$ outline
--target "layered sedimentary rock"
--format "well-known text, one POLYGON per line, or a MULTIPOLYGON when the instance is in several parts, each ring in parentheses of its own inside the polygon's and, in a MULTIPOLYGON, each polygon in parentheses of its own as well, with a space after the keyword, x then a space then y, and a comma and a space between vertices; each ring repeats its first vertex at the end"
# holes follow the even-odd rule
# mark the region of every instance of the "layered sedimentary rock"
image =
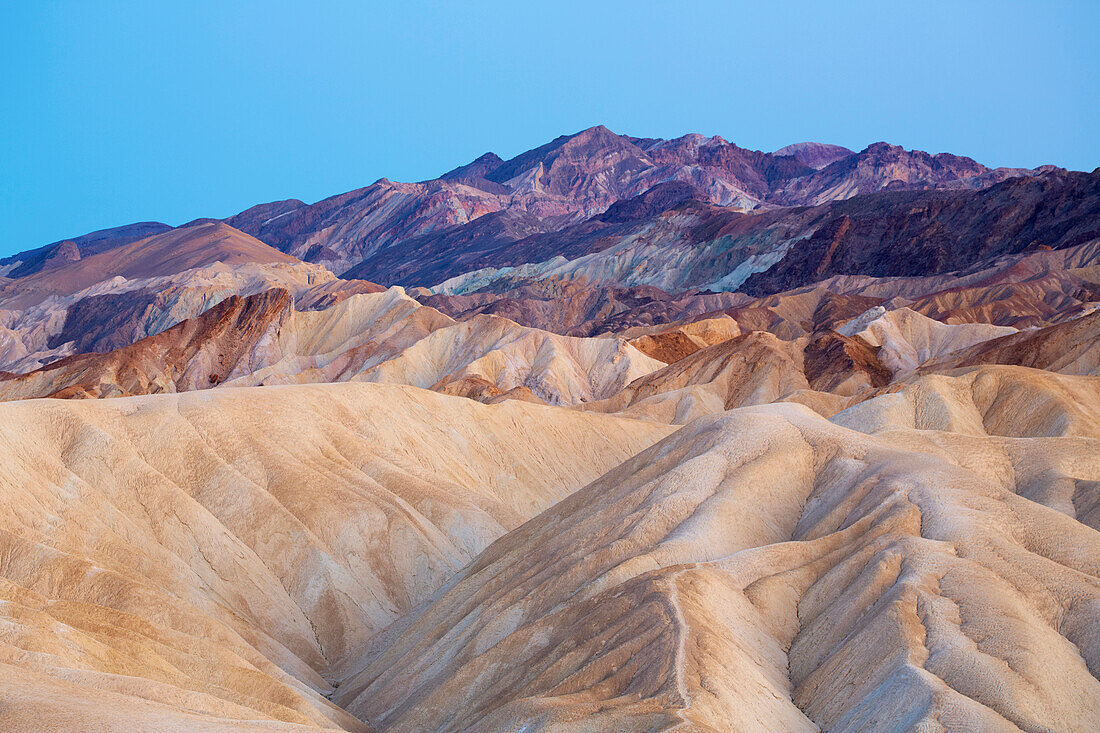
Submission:
POLYGON ((858 338, 877 350, 878 359, 895 374, 903 374, 914 370, 923 363, 993 339, 1017 333, 1015 328, 982 323, 944 324, 904 307, 887 312, 884 307, 878 306, 836 329, 839 334, 858 338))
POLYGON ((584 276, 576 278, 531 280, 500 292, 483 291, 460 295, 442 295, 421 287, 410 291, 423 303, 436 308, 459 320, 464 320, 480 314, 501 315, 524 325, 571 336, 587 336, 618 332, 635 327, 656 326, 698 318, 752 301, 750 297, 740 293, 688 293, 673 295, 653 286, 622 287, 590 282, 584 276))
POLYGON ((727 316, 695 320, 680 324, 665 324, 648 327, 638 327, 622 332, 622 336, 629 338, 631 345, 652 357, 669 364, 677 361, 701 349, 723 342, 740 335, 741 330, 737 321, 727 316))
POLYGON ((1069 374, 1100 374, 1100 310, 1094 309, 1088 313, 1045 328, 1028 330, 979 343, 971 347, 943 357, 928 365, 925 369, 932 371, 982 364, 1005 364, 1026 366, 1069 374))

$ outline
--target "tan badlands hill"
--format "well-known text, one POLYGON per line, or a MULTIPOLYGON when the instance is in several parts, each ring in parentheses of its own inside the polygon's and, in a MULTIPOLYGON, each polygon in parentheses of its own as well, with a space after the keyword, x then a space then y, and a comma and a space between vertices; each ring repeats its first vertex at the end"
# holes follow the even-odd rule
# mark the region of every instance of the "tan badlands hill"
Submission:
POLYGON ((365 727, 322 697, 372 637, 427 597, 495 539, 670 432, 666 426, 514 402, 491 407, 410 387, 343 384, 243 389, 96 401, 26 401, 0 406, 0 730, 230 730, 317 726, 361 730, 365 727))
POLYGON ((1016 333, 1016 328, 980 323, 944 324, 905 307, 888 311, 879 305, 840 327, 838 331, 841 335, 857 337, 870 346, 876 348, 879 360, 895 375, 911 372, 926 362, 996 338, 1016 333))
MULTIPOLYGON (((17 730, 234 730, 316 725, 354 730, 801 730, 1092 730, 1100 707, 1100 379, 1010 366, 983 366, 892 383, 867 343, 835 333, 788 342, 759 331, 720 342, 634 382, 622 395, 642 396, 626 414, 682 420, 693 389, 703 416, 682 428, 513 400, 490 406, 417 388, 351 383, 234 389, 94 401, 21 401, 0 405, 0 559, 2 696, 0 727, 17 730)), ((298 350, 323 353, 349 336, 332 328, 298 331, 298 350)))
MULTIPOLYGON (((1044 730, 1089 731, 1100 725, 1100 534, 1079 520, 1096 504, 1100 475, 1096 378, 1063 378, 1020 368, 984 371, 937 389, 942 410, 971 411, 980 418, 967 433, 940 431, 947 423, 895 424, 879 438, 831 423, 801 405, 772 405, 741 409, 697 420, 496 542, 433 597, 374 640, 333 699, 383 730, 1044 730), (1062 409, 1076 395, 1091 427, 1087 435, 1068 437, 1062 409), (1034 413, 1027 424, 1012 423, 1021 410, 1034 413), (995 409, 1005 399, 1015 400, 1011 411, 995 409)), ((862 403, 862 423, 884 424, 875 414, 896 411, 890 398, 862 403)))

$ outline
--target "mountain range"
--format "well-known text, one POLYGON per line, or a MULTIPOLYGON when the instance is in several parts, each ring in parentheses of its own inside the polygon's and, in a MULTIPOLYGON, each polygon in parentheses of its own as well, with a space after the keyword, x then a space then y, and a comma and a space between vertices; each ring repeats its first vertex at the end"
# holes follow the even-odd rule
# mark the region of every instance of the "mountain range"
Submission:
POLYGON ((797 143, 769 153, 694 134, 670 140, 616 135, 600 125, 505 159, 490 152, 429 182, 379 182, 311 204, 289 199, 179 226, 140 222, 36 247, 0 260, 0 722, 2 730, 697 731, 1100 730, 1100 170, 988 168, 969 158, 875 143, 860 151, 819 143, 797 143))

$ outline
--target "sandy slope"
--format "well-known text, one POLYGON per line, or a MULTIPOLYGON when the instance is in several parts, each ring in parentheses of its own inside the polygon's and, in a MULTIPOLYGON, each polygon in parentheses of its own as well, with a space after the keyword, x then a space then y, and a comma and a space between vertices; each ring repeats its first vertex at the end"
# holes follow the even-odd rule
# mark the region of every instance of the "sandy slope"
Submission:
MULTIPOLYGON (((0 727, 17 730, 252 730, 314 726, 388 730, 1096 730, 1100 712, 1100 379, 1011 366, 978 366, 857 391, 830 421, 800 404, 761 404, 703 416, 680 428, 611 415, 510 401, 490 406, 417 388, 352 383, 217 390, 110 400, 11 402, 0 408, 0 693, 15 703, 0 709, 0 727)), ((730 388, 725 399, 793 397, 782 384, 745 378, 745 367, 799 385, 837 376, 806 371, 807 355, 767 334, 747 334, 688 356, 720 375, 697 386, 730 388), (739 340, 756 345, 748 358, 712 356, 739 340)))
MULTIPOLYGON (((683 725, 692 730, 1093 730, 1100 725, 1100 533, 1036 499, 1035 476, 1050 473, 1058 432, 1042 421, 1012 439, 895 428, 881 439, 832 424, 800 405, 749 407, 697 420, 494 544, 428 603, 394 625, 364 656, 361 669, 339 687, 335 700, 385 730, 657 730, 683 725)), ((1017 369, 1017 381, 989 387, 995 402, 1006 393, 1026 395, 1021 406, 1043 410, 1053 392, 1096 391, 1096 380, 1066 380, 1017 369)), ((1069 480, 1094 487, 1100 474, 1095 431, 1060 455, 1069 480)), ((1095 422, 1097 402, 1086 394, 1083 408, 1095 422)), ((889 402, 871 401, 863 410, 891 409, 889 402)))
POLYGON ((0 404, 0 665, 4 665, 0 729, 238 729, 238 719, 357 728, 359 723, 321 698, 347 658, 359 655, 368 638, 420 602, 496 538, 671 431, 659 425, 515 402, 491 406, 408 387, 342 384, 221 390, 180 395, 87 401, 29 401, 0 404))

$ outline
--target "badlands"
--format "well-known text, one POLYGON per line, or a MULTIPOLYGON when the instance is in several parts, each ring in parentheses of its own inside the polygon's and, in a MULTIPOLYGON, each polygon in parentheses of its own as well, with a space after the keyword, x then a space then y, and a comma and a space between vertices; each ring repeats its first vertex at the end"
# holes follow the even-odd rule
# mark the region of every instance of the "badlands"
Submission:
POLYGON ((0 731, 62 731, 1095 731, 1100 724, 1100 173, 987 168, 967 159, 874 144, 863 151, 807 143, 764 154, 700 135, 665 141, 618 136, 602 127, 558 139, 508 161, 489 154, 436 180, 408 185, 386 181, 313 204, 287 200, 176 228, 150 222, 93 233, 0 260, 0 731))

